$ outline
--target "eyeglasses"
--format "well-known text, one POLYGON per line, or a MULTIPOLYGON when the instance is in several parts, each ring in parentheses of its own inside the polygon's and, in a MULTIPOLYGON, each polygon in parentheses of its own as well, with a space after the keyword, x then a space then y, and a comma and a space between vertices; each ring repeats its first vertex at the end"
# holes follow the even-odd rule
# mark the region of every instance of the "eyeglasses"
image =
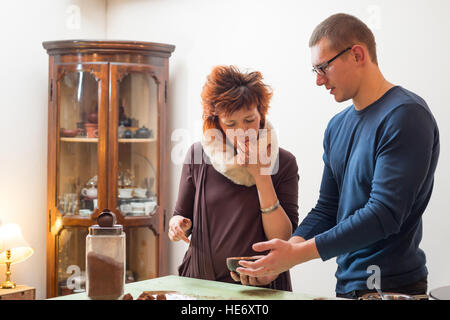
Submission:
POLYGON ((337 59, 340 56, 346 52, 352 49, 352 47, 348 47, 326 62, 323 63, 319 65, 313 67, 312 72, 317 75, 324 76, 326 73, 326 71, 330 63, 337 59))

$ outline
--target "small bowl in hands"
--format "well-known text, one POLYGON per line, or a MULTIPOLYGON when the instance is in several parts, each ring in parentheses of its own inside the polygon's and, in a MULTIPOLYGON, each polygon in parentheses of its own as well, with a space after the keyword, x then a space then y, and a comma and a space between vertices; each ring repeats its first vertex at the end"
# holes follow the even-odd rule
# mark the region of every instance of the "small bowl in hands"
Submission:
POLYGON ((239 267, 242 267, 239 263, 240 260, 244 260, 253 262, 261 258, 263 256, 255 256, 251 257, 229 257, 226 259, 226 263, 228 268, 231 272, 236 272, 234 273, 240 274, 235 270, 239 267))

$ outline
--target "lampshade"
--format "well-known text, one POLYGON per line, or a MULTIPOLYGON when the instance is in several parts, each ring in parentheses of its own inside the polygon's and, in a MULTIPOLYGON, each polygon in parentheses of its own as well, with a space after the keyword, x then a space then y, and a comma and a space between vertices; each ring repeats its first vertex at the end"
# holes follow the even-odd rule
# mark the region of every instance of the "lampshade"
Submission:
POLYGON ((4 264, 7 260, 6 255, 6 251, 9 250, 11 251, 11 256, 10 260, 12 264, 23 261, 30 257, 34 251, 23 238, 20 228, 17 224, 7 224, 0 227, 0 264, 4 264))

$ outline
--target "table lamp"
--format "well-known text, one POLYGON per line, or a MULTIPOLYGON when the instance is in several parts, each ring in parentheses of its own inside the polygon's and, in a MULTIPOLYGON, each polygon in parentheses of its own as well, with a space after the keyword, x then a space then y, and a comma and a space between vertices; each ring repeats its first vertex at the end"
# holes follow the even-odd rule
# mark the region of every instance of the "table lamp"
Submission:
POLYGON ((6 280, 0 286, 0 288, 5 289, 12 289, 16 287, 15 283, 11 281, 11 273, 10 268, 11 264, 12 264, 24 261, 32 255, 34 251, 23 238, 20 228, 17 224, 7 224, 0 227, 0 264, 6 264, 6 280))

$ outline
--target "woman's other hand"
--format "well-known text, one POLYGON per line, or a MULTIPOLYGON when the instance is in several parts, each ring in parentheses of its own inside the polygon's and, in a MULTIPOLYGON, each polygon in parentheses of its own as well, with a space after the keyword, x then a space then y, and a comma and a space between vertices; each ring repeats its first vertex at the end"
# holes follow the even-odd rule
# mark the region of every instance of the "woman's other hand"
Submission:
POLYGON ((170 240, 175 242, 176 241, 182 240, 189 244, 190 240, 187 238, 186 233, 192 226, 192 222, 190 219, 177 215, 171 218, 169 223, 169 227, 168 234, 170 240))
POLYGON ((278 277, 278 274, 271 275, 267 276, 256 277, 248 276, 243 274, 239 274, 235 272, 230 272, 230 274, 233 280, 237 282, 241 282, 241 284, 251 286, 264 286, 269 284, 273 281, 278 277))

